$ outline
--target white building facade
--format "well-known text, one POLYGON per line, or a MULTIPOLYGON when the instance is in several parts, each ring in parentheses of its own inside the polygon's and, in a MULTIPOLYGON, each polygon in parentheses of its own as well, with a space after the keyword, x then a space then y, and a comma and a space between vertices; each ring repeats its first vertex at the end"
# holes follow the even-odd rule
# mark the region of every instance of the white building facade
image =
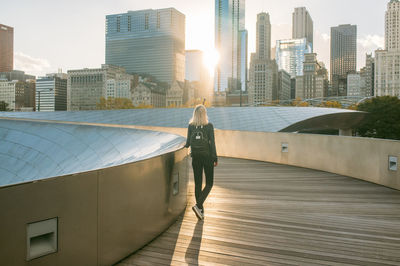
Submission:
POLYGON ((366 95, 365 94, 363 90, 363 88, 365 85, 365 79, 363 83, 363 79, 360 74, 361 73, 356 73, 352 74, 348 74, 347 79, 347 96, 357 96, 361 97, 366 95))
POLYGON ((8 104, 8 106, 7 108, 13 111, 15 110, 16 96, 17 92, 16 91, 16 85, 17 81, 0 81, 0 102, 2 101, 8 104))
POLYGON ((388 3, 385 18, 385 46, 386 50, 379 50, 375 51, 375 96, 382 96, 386 95, 400 97, 400 0, 392 0, 388 3))

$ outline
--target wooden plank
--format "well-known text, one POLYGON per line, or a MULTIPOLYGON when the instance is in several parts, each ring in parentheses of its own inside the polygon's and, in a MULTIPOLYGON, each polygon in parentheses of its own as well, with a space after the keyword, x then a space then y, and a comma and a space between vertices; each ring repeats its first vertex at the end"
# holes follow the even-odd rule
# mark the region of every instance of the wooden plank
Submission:
POLYGON ((330 173, 284 165, 228 158, 221 158, 219 165, 215 170, 214 187, 205 204, 206 219, 199 224, 190 207, 195 204, 193 182, 189 184, 189 206, 182 217, 163 234, 143 248, 121 262, 120 265, 262 265, 400 265, 400 192, 392 189, 355 179, 330 173))

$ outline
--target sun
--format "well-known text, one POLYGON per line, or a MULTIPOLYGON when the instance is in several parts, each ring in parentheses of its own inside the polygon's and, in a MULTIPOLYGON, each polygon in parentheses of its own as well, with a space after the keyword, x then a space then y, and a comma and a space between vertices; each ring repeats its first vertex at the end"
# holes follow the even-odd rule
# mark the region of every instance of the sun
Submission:
POLYGON ((208 69, 211 76, 215 75, 214 74, 215 68, 218 63, 220 57, 218 52, 214 49, 208 49, 203 52, 203 62, 204 66, 208 69))

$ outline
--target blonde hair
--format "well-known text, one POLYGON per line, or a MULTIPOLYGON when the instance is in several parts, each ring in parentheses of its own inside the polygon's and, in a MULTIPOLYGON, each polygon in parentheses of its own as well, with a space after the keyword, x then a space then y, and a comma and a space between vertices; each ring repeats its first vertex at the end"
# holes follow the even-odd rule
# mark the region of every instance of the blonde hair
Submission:
POLYGON ((208 120, 207 111, 204 105, 200 104, 196 106, 193 112, 193 115, 189 123, 190 124, 195 126, 199 126, 206 125, 209 123, 208 120))

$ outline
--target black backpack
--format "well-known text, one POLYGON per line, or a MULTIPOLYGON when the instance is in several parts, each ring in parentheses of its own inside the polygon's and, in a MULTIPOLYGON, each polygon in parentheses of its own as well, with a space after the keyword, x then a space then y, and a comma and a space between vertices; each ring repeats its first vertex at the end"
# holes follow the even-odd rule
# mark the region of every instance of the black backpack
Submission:
POLYGON ((209 138, 207 134, 206 130, 204 126, 195 126, 192 131, 190 138, 191 152, 193 157, 194 156, 209 156, 210 154, 210 149, 209 138))

